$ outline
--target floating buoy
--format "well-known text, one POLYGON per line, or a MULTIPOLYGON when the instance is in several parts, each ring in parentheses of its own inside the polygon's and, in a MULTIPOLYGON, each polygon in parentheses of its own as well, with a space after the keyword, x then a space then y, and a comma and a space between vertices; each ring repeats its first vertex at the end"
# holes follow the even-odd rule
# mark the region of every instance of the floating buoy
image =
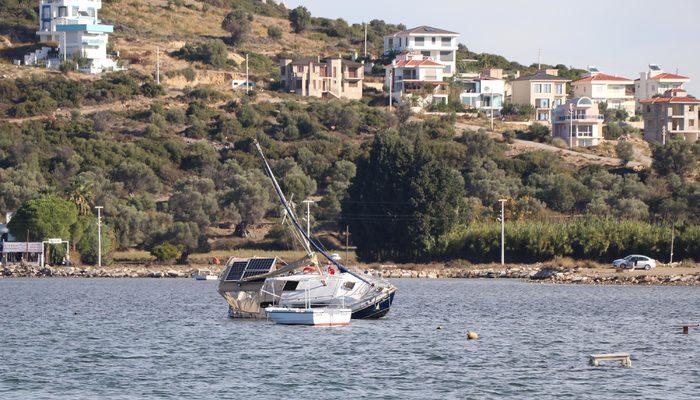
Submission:
POLYGON ((475 340, 479 337, 477 333, 473 331, 468 331, 467 334, 467 338, 470 340, 475 340))

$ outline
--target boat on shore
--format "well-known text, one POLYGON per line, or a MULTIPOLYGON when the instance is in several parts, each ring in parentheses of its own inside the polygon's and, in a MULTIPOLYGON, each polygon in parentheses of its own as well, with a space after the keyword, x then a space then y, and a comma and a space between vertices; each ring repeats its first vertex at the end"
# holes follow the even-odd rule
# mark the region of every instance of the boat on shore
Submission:
POLYGON ((225 299, 229 306, 229 316, 235 318, 258 318, 262 319, 270 317, 268 309, 276 310, 280 308, 301 310, 308 309, 349 309, 352 319, 376 319, 385 316, 390 310, 396 291, 396 287, 384 279, 344 265, 336 254, 330 254, 302 228, 291 205, 286 199, 270 167, 258 142, 254 141, 255 145, 263 161, 266 172, 284 209, 285 215, 284 220, 288 225, 293 236, 307 252, 305 257, 289 263, 277 257, 230 258, 219 278, 218 292, 225 299), (322 264, 319 260, 319 256, 326 260, 322 264))
POLYGON ((207 270, 199 269, 194 272, 192 276, 195 280, 199 281, 212 280, 217 280, 218 276, 217 275, 213 275, 210 270, 207 270))

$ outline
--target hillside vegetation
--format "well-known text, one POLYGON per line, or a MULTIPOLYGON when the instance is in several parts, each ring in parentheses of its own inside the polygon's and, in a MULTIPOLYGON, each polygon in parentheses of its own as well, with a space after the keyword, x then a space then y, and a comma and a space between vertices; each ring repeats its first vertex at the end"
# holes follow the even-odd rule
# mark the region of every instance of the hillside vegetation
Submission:
MULTIPOLYGON (((296 203, 308 198, 316 199, 314 229, 328 246, 337 246, 346 225, 362 259, 407 261, 458 258, 492 262, 498 234, 494 221, 500 210, 497 199, 507 198, 506 221, 512 221, 511 251, 527 262, 562 256, 603 260, 623 251, 648 251, 653 255, 664 254, 673 222, 677 233, 677 256, 697 259, 700 186, 697 181, 700 146, 677 141, 652 149, 653 168, 639 171, 623 166, 571 165, 555 153, 534 150, 510 156, 510 135, 500 139, 480 128, 456 129, 456 116, 414 116, 406 106, 388 110, 381 95, 370 94, 361 101, 299 99, 273 90, 255 91, 248 95, 227 89, 230 78, 241 71, 241 54, 248 53, 255 78, 267 89, 274 89, 277 55, 345 54, 359 49, 364 32, 362 25, 310 16, 302 30, 284 7, 252 1, 104 1, 102 18, 116 25, 112 46, 131 64, 128 72, 110 73, 98 78, 5 66, 14 78, 0 80, 0 210, 20 210, 21 217, 9 227, 17 237, 39 239, 44 235, 69 235, 85 262, 94 262, 94 232, 88 229, 94 206, 104 205, 106 242, 114 249, 146 249, 161 257, 173 257, 173 246, 182 262, 192 253, 245 247, 280 249, 292 246, 289 236, 278 227, 279 207, 251 143, 259 139, 286 194, 296 203), (250 32, 227 32, 221 23, 232 11, 250 23, 250 32), (162 86, 154 82, 155 46, 163 50, 162 86), (63 221, 49 215, 42 208, 62 210, 63 221), (33 220, 55 229, 37 231, 33 220)), ((499 67, 528 69, 498 56, 470 53, 464 45, 459 51, 478 63, 462 68, 499 67)), ((4 16, 13 15, 12 24, 29 27, 34 24, 27 2, 0 0, 13 6, 1 9, 4 16)), ((381 36, 404 27, 375 20, 369 24, 370 52, 379 52, 381 36)), ((516 133, 525 139, 546 141, 548 132, 538 126, 516 133)), ((579 73, 561 65, 562 75, 579 73)))

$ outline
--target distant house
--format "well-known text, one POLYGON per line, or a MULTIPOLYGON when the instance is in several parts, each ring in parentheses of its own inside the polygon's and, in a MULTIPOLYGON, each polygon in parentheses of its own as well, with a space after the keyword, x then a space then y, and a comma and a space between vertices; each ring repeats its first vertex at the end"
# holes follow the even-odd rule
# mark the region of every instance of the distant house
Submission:
POLYGON ((460 100, 465 106, 485 111, 489 113, 493 112, 495 115, 499 115, 502 108, 505 96, 505 81, 503 78, 503 69, 486 69, 480 73, 476 74, 461 74, 454 80, 462 86, 460 94, 460 100))
POLYGON ((554 137, 562 138, 570 147, 587 146, 597 146, 603 139, 603 133, 602 131, 604 116, 599 114, 597 105, 591 98, 585 97, 571 99, 565 103, 558 106, 553 110, 552 132, 554 137))
POLYGON ((107 56, 107 46, 109 33, 113 33, 113 26, 102 24, 98 17, 98 11, 101 7, 101 0, 41 0, 39 11, 39 29, 37 33, 40 43, 58 43, 58 54, 53 53, 51 47, 44 47, 25 56, 25 64, 32 65, 44 62, 49 68, 57 68, 64 59, 81 59, 86 61, 78 67, 81 71, 91 73, 98 73, 108 70, 119 69, 115 61, 107 56))
POLYGON ((446 66, 435 61, 431 58, 423 55, 419 52, 404 51, 395 58, 390 65, 385 66, 385 86, 387 90, 391 87, 393 99, 399 103, 409 101, 411 105, 423 107, 433 103, 447 103, 448 97, 447 82, 444 81, 444 72, 446 66))
POLYGON ((516 104, 530 104, 536 109, 535 119, 540 122, 551 122, 552 109, 565 103, 567 98, 566 84, 571 80, 558 76, 558 70, 555 69, 539 70, 534 74, 522 76, 511 81, 512 91, 512 102, 516 104))
POLYGON ((650 64, 647 72, 640 72, 640 78, 635 80, 635 93, 636 109, 637 113, 642 113, 642 100, 649 99, 657 95, 663 95, 666 91, 674 89, 682 89, 685 83, 689 82, 690 78, 676 74, 668 73, 664 72, 660 66, 655 64, 650 64))
POLYGON ((412 52, 419 52, 422 56, 444 65, 443 75, 450 78, 456 71, 456 52, 458 48, 458 33, 427 26, 420 26, 415 28, 404 30, 384 37, 384 54, 389 54, 393 52, 400 53, 407 51, 412 52))
POLYGON ((575 97, 588 97, 595 103, 606 103, 608 109, 625 110, 630 115, 634 115, 635 111, 634 88, 634 81, 628 78, 601 73, 594 67, 589 67, 588 73, 582 78, 571 83, 575 97))
POLYGON ((362 63, 339 58, 329 58, 321 60, 320 58, 305 58, 297 60, 285 59, 280 60, 281 83, 284 89, 301 96, 320 97, 327 96, 340 99, 353 99, 357 100, 362 98, 362 93, 364 74, 364 67, 362 63))
POLYGON ((640 101, 644 123, 644 137, 648 141, 663 143, 673 138, 678 138, 693 142, 697 141, 700 133, 699 123, 700 119, 700 100, 690 95, 683 89, 676 89, 667 90, 662 96, 645 99, 640 101))

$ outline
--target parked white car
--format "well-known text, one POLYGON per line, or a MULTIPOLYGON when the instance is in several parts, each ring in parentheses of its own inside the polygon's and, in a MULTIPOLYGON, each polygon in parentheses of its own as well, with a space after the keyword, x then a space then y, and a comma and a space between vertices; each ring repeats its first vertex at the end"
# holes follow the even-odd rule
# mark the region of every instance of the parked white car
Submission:
POLYGON ((640 269, 649 270, 656 267, 656 261, 649 257, 641 255, 629 255, 629 256, 619 259, 613 261, 613 267, 621 269, 640 269))

